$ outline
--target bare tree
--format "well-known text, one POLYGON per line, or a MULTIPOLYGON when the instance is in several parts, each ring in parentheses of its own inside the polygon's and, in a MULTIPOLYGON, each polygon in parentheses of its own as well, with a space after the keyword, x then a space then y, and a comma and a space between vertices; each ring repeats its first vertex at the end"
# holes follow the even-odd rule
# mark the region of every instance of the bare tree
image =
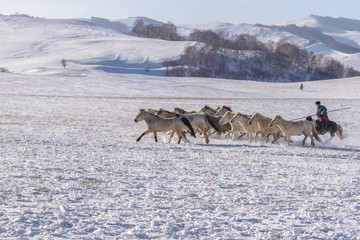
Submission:
POLYGON ((62 58, 61 63, 64 68, 65 70, 67 66, 67 60, 63 59, 62 58))

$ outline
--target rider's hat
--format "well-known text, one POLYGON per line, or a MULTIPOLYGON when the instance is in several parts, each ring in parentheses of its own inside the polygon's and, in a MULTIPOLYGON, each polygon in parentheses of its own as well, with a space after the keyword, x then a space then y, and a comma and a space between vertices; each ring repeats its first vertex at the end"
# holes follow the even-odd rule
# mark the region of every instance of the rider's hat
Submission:
POLYGON ((316 104, 321 104, 320 101, 315 101, 317 102, 314 104, 318 105, 316 104))

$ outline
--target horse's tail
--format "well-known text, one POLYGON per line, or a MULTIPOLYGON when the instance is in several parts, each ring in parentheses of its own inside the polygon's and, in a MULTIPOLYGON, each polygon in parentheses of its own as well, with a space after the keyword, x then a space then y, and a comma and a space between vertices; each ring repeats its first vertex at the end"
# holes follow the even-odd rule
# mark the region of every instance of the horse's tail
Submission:
POLYGON ((221 128, 217 119, 216 118, 211 116, 207 114, 205 114, 205 118, 206 120, 210 125, 210 126, 216 130, 218 134, 221 134, 222 133, 221 128))
POLYGON ((339 125, 337 125, 337 129, 336 134, 339 138, 341 140, 343 140, 344 136, 343 135, 343 130, 341 126, 339 125))
POLYGON ((322 141, 318 135, 318 133, 315 127, 315 123, 313 121, 312 123, 312 134, 318 142, 322 142, 322 141))
POLYGON ((182 116, 181 120, 189 129, 191 133, 191 134, 195 139, 196 137, 195 132, 190 122, 187 118, 183 117, 182 116))

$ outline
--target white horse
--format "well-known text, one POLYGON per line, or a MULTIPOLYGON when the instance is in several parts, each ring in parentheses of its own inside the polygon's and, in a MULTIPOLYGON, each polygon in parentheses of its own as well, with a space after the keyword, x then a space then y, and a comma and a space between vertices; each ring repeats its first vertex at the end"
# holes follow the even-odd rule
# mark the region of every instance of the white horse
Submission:
POLYGON ((273 118, 269 124, 269 128, 270 127, 278 126, 284 135, 289 146, 290 146, 291 139, 290 141, 291 136, 305 135, 303 136, 305 136, 302 142, 302 145, 304 145, 307 138, 310 137, 312 146, 315 146, 314 139, 321 140, 318 136, 317 132, 313 123, 309 121, 294 121, 296 122, 284 120, 280 115, 278 115, 273 118))
MULTIPOLYGON (((234 141, 238 132, 246 132, 243 128, 241 124, 238 122, 236 122, 230 123, 230 120, 234 117, 236 113, 229 111, 227 111, 219 121, 220 125, 228 124, 226 123, 230 124, 231 128, 226 134, 224 137, 224 138, 228 137, 232 132, 233 135, 232 140, 234 141)), ((248 135, 247 137, 249 137, 248 135)))
POLYGON ((151 133, 153 133, 155 140, 156 143, 157 141, 157 132, 167 132, 172 131, 172 135, 170 137, 169 142, 170 142, 173 135, 176 131, 179 139, 178 142, 179 144, 183 136, 182 129, 183 129, 185 125, 190 131, 192 136, 196 138, 195 133, 190 123, 186 118, 182 117, 177 117, 169 119, 164 119, 157 116, 144 110, 145 109, 140 109, 137 115, 134 120, 136 122, 144 120, 148 126, 148 130, 145 131, 137 140, 138 143, 144 135, 151 133))
POLYGON ((220 128, 216 122, 214 121, 214 117, 212 117, 205 113, 184 114, 177 114, 173 112, 169 112, 169 111, 163 109, 159 109, 156 115, 160 117, 169 118, 171 118, 177 116, 182 117, 187 119, 196 130, 202 133, 204 137, 207 144, 209 143, 209 138, 207 132, 210 128, 214 128, 219 134, 220 132, 220 128))
POLYGON ((272 119, 261 114, 257 112, 258 113, 254 113, 248 122, 249 125, 256 124, 257 124, 259 128, 265 137, 267 142, 268 142, 269 138, 269 135, 273 135, 274 139, 273 139, 272 143, 275 143, 278 139, 282 137, 282 133, 279 127, 277 126, 270 127, 269 124, 270 123, 272 119))
POLYGON ((236 113, 232 119, 230 121, 231 124, 233 124, 237 122, 240 123, 240 124, 246 133, 248 137, 250 142, 252 142, 253 138, 253 133, 255 134, 254 138, 256 144, 258 137, 258 135, 262 133, 258 126, 259 125, 253 124, 254 125, 249 125, 248 120, 249 122, 250 117, 242 114, 240 113, 236 113))

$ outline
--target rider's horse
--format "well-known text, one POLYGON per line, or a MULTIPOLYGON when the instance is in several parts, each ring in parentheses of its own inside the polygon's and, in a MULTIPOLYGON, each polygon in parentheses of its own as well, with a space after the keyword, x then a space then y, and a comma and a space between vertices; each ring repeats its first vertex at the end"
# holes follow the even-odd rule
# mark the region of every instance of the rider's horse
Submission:
POLYGON ((307 117, 306 120, 310 121, 315 122, 315 127, 318 133, 318 134, 323 135, 327 133, 330 133, 331 138, 328 140, 331 140, 335 135, 336 134, 340 140, 343 140, 343 131, 342 126, 333 121, 330 121, 328 125, 326 126, 322 124, 319 120, 313 120, 311 116, 307 117))

